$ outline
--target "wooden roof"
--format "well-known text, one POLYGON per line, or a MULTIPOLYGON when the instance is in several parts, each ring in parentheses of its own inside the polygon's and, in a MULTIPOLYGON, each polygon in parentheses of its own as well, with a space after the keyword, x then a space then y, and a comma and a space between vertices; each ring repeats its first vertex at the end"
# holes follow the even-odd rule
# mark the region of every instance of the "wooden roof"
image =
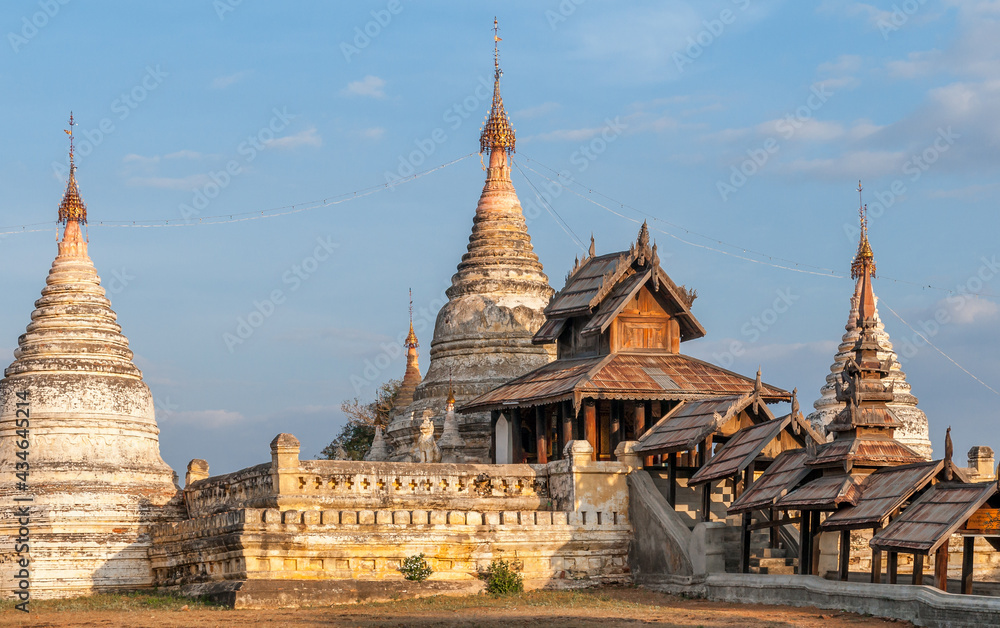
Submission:
POLYGON ((717 452, 709 462, 698 470, 688 481, 689 486, 724 478, 732 477, 741 472, 752 463, 766 446, 785 428, 791 424, 792 416, 788 415, 782 418, 764 422, 741 429, 717 452))
POLYGON ((998 492, 996 481, 972 484, 940 483, 933 486, 907 508, 885 528, 876 534, 870 542, 871 547, 883 551, 929 554, 934 551, 969 519, 974 512, 998 492))
MULTIPOLYGON (((603 356, 557 360, 502 385, 464 404, 458 411, 470 412, 523 406, 527 407, 569 400, 578 405, 583 398, 639 400, 699 400, 738 396, 752 393, 755 386, 754 380, 691 357, 679 354, 617 353, 603 356)), ((760 399, 768 403, 790 400, 789 392, 762 383, 760 399)))
POLYGON ((861 487, 861 495, 856 504, 833 513, 823 522, 822 528, 831 530, 858 529, 882 527, 887 523, 891 515, 905 503, 913 494, 922 489, 944 468, 944 461, 931 461, 920 463, 880 469, 864 478, 861 487))
POLYGON ((729 508, 728 513, 733 514, 762 510, 771 508, 778 499, 785 495, 790 488, 795 486, 809 474, 810 470, 805 464, 808 454, 807 450, 803 449, 787 450, 778 455, 760 477, 755 480, 729 508))
POLYGON ((846 463, 879 466, 888 466, 923 462, 924 458, 903 444, 888 436, 868 434, 847 437, 840 436, 817 447, 815 457, 808 462, 809 466, 816 467, 839 465, 846 463))
POLYGON ((855 505, 860 498, 861 494, 860 488, 861 480, 851 475, 833 475, 823 476, 796 488, 779 499, 775 503, 775 507, 784 510, 835 510, 843 504, 855 505))

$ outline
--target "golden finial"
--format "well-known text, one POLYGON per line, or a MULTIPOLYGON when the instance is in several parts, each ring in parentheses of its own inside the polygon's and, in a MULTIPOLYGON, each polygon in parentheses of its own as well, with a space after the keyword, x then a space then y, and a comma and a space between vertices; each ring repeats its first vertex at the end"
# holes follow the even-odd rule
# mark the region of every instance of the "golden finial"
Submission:
POLYGON ((494 21, 495 65, 495 78, 493 98, 491 109, 485 120, 480 139, 480 153, 486 152, 491 153, 496 150, 503 150, 508 154, 515 153, 515 134, 505 110, 500 92, 500 78, 502 74, 499 63, 499 56, 498 43, 502 40, 498 35, 498 22, 496 17, 494 21))
POLYGON ((410 324, 409 329, 409 333, 404 343, 404 346, 414 348, 419 346, 413 327, 413 312, 412 289, 409 289, 409 320, 410 324))
POLYGON ((859 196, 859 208, 860 236, 857 254, 854 259, 851 266, 851 275, 853 279, 857 279, 867 272, 874 279, 876 268, 873 252, 868 240, 867 223, 867 206, 863 204, 862 195, 862 187, 860 179, 858 188, 859 196))
POLYGON ((453 405, 455 402, 455 398, 453 390, 452 381, 452 371, 453 370, 449 369, 449 386, 447 400, 446 399, 447 404, 453 405))
POLYGON ((64 196, 59 206, 58 221, 64 224, 71 220, 86 224, 86 206, 80 195, 75 176, 75 153, 73 128, 76 124, 71 111, 69 122, 70 129, 63 131, 69 136, 70 146, 69 150, 70 168, 69 178, 64 196))

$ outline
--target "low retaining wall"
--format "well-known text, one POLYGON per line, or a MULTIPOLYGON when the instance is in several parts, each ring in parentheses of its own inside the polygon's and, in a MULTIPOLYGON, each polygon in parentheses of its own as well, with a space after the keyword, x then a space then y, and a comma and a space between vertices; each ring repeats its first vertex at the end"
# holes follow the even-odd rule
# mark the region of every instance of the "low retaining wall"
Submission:
POLYGON ((946 593, 929 586, 895 585, 831 581, 815 576, 760 575, 752 574, 711 574, 702 580, 674 578, 656 583, 645 583, 646 588, 669 593, 695 595, 714 601, 802 606, 812 606, 910 621, 916 625, 934 628, 981 628, 1000 625, 1000 598, 946 593))

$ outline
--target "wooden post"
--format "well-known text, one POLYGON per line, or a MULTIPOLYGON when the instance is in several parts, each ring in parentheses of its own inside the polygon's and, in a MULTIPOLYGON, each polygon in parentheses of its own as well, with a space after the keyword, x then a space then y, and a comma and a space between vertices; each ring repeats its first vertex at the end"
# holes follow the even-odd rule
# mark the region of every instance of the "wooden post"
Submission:
MULTIPOLYGON (((711 508, 712 482, 706 482, 702 484, 702 521, 707 522, 711 521, 711 508)), ((701 444, 699 447, 698 467, 700 468, 706 465, 709 460, 710 453, 712 445, 712 437, 710 434, 701 444)))
POLYGON ((510 421, 512 440, 512 464, 520 464, 524 461, 523 442, 521 431, 521 408, 515 407, 511 409, 511 423, 510 421))
POLYGON ((851 549, 850 530, 841 530, 840 535, 839 574, 839 579, 846 582, 849 578, 850 554, 851 549))
POLYGON ((923 584, 924 555, 916 553, 914 555, 912 578, 912 584, 919 586, 923 584))
POLYGON ((888 552, 888 584, 897 584, 898 560, 898 552, 888 552))
MULTIPOLYGON (((769 539, 769 546, 775 549, 780 541, 779 528, 778 526, 772 526, 768 529, 769 539)), ((778 521, 780 517, 780 513, 775 509, 771 507, 770 512, 770 518, 772 522, 778 521)), ((745 486, 744 490, 746 490, 745 486)))
POLYGON ((499 419, 499 411, 495 410, 491 410, 490 431, 490 441, 489 458, 493 464, 497 464, 497 459, 496 455, 497 449, 496 427, 499 419))
POLYGON ((536 449, 536 463, 545 465, 548 461, 548 456, 547 452, 548 446, 548 425, 546 419, 546 414, 544 406, 535 406, 535 413, 536 449))
POLYGON ((584 402, 584 438, 593 447, 592 460, 597 460, 598 454, 597 428, 596 405, 594 400, 589 399, 584 402))
POLYGON ((561 419, 563 439, 560 451, 560 455, 562 450, 570 441, 574 440, 574 434, 573 427, 575 415, 570 401, 559 402, 559 410, 561 419))
POLYGON ((640 401, 640 402, 635 403, 634 413, 635 411, 635 438, 637 439, 645 433, 646 429, 646 420, 645 403, 640 401))
POLYGON ((800 513, 800 541, 798 567, 799 576, 808 574, 811 563, 811 558, 809 554, 810 546, 809 548, 811 510, 802 510, 800 513))
MULTIPOLYGON (((741 573, 750 573, 751 539, 751 533, 752 513, 748 511, 742 514, 741 539, 741 558, 740 563, 741 569, 741 573)), ((744 491, 748 488, 753 479, 754 467, 754 463, 752 462, 744 471, 744 491)))
POLYGON ((815 511, 811 519, 810 550, 810 575, 819 575, 819 566, 820 552, 817 551, 817 543, 820 533, 821 511, 815 511))
POLYGON ((882 560, 882 553, 880 550, 872 549, 871 572, 871 582, 877 584, 881 584, 882 560))
POLYGON ((966 536, 963 540, 963 557, 961 587, 961 593, 968 595, 973 593, 974 552, 975 536, 966 536))
POLYGON ((624 414, 624 402, 617 400, 610 401, 610 425, 609 429, 610 441, 610 446, 609 451, 614 459, 614 452, 621 440, 622 429, 624 414))
POLYGON ((669 478, 667 498, 668 504, 674 509, 676 505, 677 473, 677 457, 675 453, 669 453, 671 454, 666 454, 668 458, 668 470, 669 478))
POLYGON ((947 589, 948 564, 949 552, 948 553, 949 540, 945 539, 941 546, 937 550, 935 556, 935 586, 946 593, 947 589))

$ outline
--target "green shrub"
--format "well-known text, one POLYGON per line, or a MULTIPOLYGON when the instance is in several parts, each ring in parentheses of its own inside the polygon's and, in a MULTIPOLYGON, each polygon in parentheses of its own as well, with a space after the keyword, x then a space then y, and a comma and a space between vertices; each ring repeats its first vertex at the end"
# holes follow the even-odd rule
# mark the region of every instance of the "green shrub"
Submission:
POLYGON ((419 582, 426 580, 433 572, 425 559, 425 555, 421 553, 417 555, 408 557, 404 559, 399 570, 407 580, 419 582))
POLYGON ((519 568, 514 561, 507 561, 496 557, 486 570, 480 573, 479 577, 486 581, 486 591, 496 597, 523 592, 523 579, 519 572, 519 568))

